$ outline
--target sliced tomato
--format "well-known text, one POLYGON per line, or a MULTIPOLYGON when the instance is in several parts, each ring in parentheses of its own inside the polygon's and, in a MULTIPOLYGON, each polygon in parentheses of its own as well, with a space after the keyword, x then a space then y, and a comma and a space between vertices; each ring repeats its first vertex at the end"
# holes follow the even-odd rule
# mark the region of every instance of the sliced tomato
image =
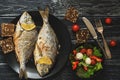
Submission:
POLYGON ((93 52, 93 50, 91 49, 87 49, 86 54, 89 56, 91 56, 93 52))
POLYGON ((96 56, 90 56, 90 58, 96 60, 98 62, 102 62, 102 59, 96 56))
POLYGON ((76 55, 77 53, 77 51, 75 50, 73 50, 73 54, 76 55))
POLYGON ((84 66, 83 67, 86 72, 88 69, 88 67, 84 66))
POLYGON ((96 58, 97 63, 98 62, 102 62, 102 59, 100 58, 96 58))
POLYGON ((91 65, 95 65, 96 63, 97 62, 93 59, 91 59, 91 65))
POLYGON ((71 64, 73 64, 72 69, 75 70, 77 68, 79 61, 76 61, 71 64))
POLYGON ((82 53, 86 53, 87 50, 84 48, 83 48, 79 51, 82 53))

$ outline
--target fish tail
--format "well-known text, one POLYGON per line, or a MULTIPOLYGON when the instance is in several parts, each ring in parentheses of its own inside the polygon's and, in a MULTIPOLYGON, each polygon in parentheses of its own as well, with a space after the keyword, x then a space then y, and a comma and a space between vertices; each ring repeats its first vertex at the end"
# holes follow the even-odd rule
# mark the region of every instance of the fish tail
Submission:
POLYGON ((20 70, 18 71, 20 71, 19 76, 19 78, 23 79, 21 78, 25 77, 23 78, 27 79, 27 75, 26 71, 25 66, 21 66, 23 67, 20 66, 20 70))
POLYGON ((40 10, 39 8, 39 12, 42 17, 42 18, 44 22, 48 22, 49 12, 49 8, 47 6, 45 10, 40 10))

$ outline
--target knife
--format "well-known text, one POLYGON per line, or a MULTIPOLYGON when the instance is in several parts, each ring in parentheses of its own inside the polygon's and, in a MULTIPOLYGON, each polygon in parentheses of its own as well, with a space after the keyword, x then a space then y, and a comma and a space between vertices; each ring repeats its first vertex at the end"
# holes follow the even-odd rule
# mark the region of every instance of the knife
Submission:
POLYGON ((95 39, 96 40, 99 46, 103 52, 105 56, 106 59, 108 59, 108 56, 107 56, 105 51, 99 41, 98 38, 97 34, 92 24, 86 17, 82 17, 83 22, 84 22, 91 34, 94 40, 95 39))

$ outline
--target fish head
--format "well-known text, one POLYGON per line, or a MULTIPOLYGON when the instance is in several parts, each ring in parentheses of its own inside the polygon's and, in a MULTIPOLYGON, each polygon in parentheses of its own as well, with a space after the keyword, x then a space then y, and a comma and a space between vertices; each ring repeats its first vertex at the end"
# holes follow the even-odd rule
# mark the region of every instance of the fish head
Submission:
POLYGON ((49 72, 49 69, 51 66, 47 64, 38 64, 36 65, 37 69, 37 70, 40 76, 44 76, 45 75, 49 72))
POLYGON ((34 23, 32 19, 32 18, 29 13, 25 11, 20 18, 19 22, 20 20, 20 23, 24 23, 29 24, 34 23))

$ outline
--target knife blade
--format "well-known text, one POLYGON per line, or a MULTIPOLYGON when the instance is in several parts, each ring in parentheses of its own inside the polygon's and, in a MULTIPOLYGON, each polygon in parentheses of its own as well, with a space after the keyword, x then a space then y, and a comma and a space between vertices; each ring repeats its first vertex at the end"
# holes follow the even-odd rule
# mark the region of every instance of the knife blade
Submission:
POLYGON ((97 39, 97 33, 96 33, 94 28, 90 21, 85 17, 82 18, 82 19, 86 25, 94 39, 97 39))
POLYGON ((106 58, 107 60, 108 58, 108 56, 107 56, 105 51, 99 41, 98 38, 97 34, 92 24, 86 17, 82 17, 83 22, 84 22, 91 34, 94 40, 95 39, 96 40, 99 46, 103 52, 106 58))

